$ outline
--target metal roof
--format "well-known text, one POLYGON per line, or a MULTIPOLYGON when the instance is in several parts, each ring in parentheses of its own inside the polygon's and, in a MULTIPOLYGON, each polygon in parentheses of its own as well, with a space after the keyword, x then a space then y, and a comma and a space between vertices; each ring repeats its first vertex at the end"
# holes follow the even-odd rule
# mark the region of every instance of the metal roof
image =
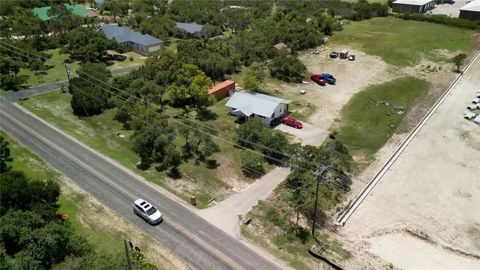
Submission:
POLYGON ((460 10, 465 11, 469 11, 480 12, 480 0, 474 0, 464 6, 460 8, 460 10))
MULTIPOLYGON (((56 18, 58 17, 58 13, 57 15, 50 16, 48 13, 51 8, 50 6, 47 6, 43 7, 37 7, 32 9, 33 13, 42 20, 45 21, 56 18)), ((79 16, 84 16, 88 13, 88 9, 84 7, 66 4, 64 4, 67 9, 68 10, 74 14, 78 15, 79 16)))
POLYGON ((435 0, 396 0, 398 1, 394 1, 393 4, 397 4, 414 5, 420 6, 434 1, 435 0))
POLYGON ((279 104, 288 104, 292 101, 267 95, 251 92, 236 92, 231 96, 226 105, 227 107, 234 108, 236 111, 241 112, 247 116, 254 114, 266 117, 271 117, 275 110, 279 104))
POLYGON ((201 32, 203 28, 203 25, 201 25, 194 23, 182 23, 176 22, 176 27, 182 29, 191 34, 193 34, 197 32, 201 32))
POLYGON ((146 46, 163 43, 163 41, 152 36, 147 34, 143 34, 133 31, 127 27, 120 27, 116 25, 107 24, 97 29, 97 31, 103 32, 108 39, 114 38, 118 42, 125 42, 129 41, 146 46))

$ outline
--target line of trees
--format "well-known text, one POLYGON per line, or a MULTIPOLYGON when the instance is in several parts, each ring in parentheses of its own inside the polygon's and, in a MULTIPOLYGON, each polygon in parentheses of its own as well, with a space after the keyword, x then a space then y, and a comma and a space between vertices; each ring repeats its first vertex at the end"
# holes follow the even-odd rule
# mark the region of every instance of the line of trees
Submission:
MULTIPOLYGON (((96 251, 94 247, 84 236, 78 234, 68 220, 63 220, 59 212, 58 198, 60 194, 60 187, 58 183, 49 179, 45 180, 31 179, 20 171, 13 171, 10 164, 13 160, 7 142, 4 137, 0 135, 0 269, 30 269, 34 270, 59 269, 99 269, 114 270, 123 268, 125 264, 121 256, 96 251)), ((156 269, 155 266, 145 261, 143 255, 139 253, 133 257, 133 265, 139 269, 156 269)))

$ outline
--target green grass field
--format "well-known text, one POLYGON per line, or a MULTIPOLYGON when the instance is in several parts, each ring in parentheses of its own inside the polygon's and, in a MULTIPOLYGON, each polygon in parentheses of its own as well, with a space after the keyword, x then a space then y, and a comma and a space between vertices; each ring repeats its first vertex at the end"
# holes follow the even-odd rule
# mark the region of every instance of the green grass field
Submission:
POLYGON ((335 33, 330 41, 334 44, 342 45, 348 45, 362 50, 371 55, 375 55, 380 57, 385 61, 390 64, 403 67, 417 64, 424 56, 432 60, 445 60, 432 52, 437 49, 445 49, 452 52, 466 49, 474 34, 474 31, 442 25, 424 22, 412 21, 408 21, 391 17, 386 17, 357 22, 351 22, 345 25, 343 30, 335 33))
POLYGON ((429 85, 426 81, 412 77, 404 77, 385 83, 371 86, 353 96, 349 101, 342 109, 340 122, 338 132, 338 139, 346 145, 356 155, 364 156, 367 160, 371 160, 378 149, 382 147, 393 134, 414 101, 428 89, 429 85))
MULTIPOLYGON (((35 75, 33 71, 26 69, 21 69, 19 75, 26 75, 30 77, 27 83, 30 86, 36 86, 55 82, 67 80, 67 78, 64 65, 64 61, 69 58, 68 54, 61 54, 59 49, 45 51, 53 56, 46 61, 45 65, 53 67, 49 69, 36 75, 35 75)), ((69 64, 72 71, 76 71, 78 68, 78 63, 74 62, 76 63, 69 64)))
MULTIPOLYGON (((51 83, 61 81, 67 80, 65 69, 65 60, 69 59, 69 55, 60 53, 60 49, 55 49, 46 51, 48 53, 52 55, 52 57, 46 61, 45 65, 51 67, 50 69, 40 72, 36 74, 32 71, 28 69, 21 69, 18 75, 26 75, 30 77, 27 82, 28 86, 37 86, 51 83)), ((128 52, 124 54, 127 56, 127 59, 121 62, 119 61, 110 61, 108 68, 110 70, 123 68, 133 66, 140 65, 144 63, 147 58, 143 56, 134 52, 128 52), (132 62, 130 59, 131 56, 132 62)), ((74 62, 69 65, 73 73, 77 70, 79 66, 79 62, 74 62)))

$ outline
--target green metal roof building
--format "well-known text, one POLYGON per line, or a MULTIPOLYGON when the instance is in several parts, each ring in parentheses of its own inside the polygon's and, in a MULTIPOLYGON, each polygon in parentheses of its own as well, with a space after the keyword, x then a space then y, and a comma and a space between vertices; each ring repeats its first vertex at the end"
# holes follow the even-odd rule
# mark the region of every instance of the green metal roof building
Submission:
MULTIPOLYGON (((59 16, 58 15, 50 16, 48 15, 48 11, 52 8, 49 6, 45 6, 47 7, 34 8, 33 10, 34 14, 42 20, 47 21, 55 18, 59 16)), ((67 4, 65 4, 65 7, 71 12, 82 17, 86 16, 89 11, 87 8, 80 6, 75 6, 67 4)))

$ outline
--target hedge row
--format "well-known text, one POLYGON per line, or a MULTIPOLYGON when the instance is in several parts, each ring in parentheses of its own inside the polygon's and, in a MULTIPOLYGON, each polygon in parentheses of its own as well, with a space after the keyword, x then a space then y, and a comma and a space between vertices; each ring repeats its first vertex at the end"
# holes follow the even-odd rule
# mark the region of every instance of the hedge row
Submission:
POLYGON ((440 24, 463 28, 475 30, 476 29, 480 29, 480 21, 473 21, 465 19, 449 17, 445 15, 427 15, 414 13, 412 14, 396 14, 395 16, 402 19, 406 20, 425 21, 440 24))

